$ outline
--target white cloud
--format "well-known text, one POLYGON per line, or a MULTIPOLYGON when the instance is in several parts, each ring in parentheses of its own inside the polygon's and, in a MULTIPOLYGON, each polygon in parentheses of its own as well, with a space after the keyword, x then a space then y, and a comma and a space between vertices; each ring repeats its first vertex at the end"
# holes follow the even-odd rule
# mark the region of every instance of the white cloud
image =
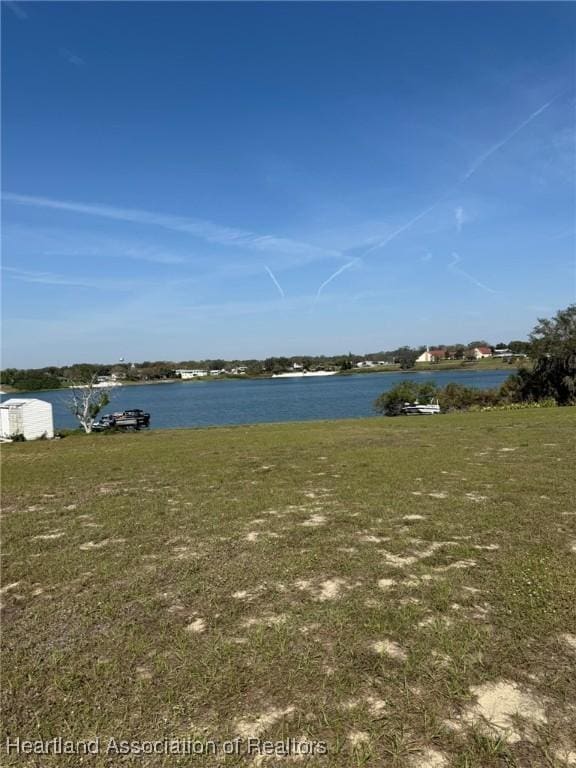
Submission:
POLYGON ((85 63, 83 59, 68 49, 62 47, 59 51, 60 56, 73 66, 83 66, 85 63))

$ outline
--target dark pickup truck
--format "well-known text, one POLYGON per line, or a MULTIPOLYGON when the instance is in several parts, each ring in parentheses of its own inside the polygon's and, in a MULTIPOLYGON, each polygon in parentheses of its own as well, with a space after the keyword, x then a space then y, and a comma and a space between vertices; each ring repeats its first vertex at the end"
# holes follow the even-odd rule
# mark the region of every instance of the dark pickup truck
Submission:
POLYGON ((103 431, 109 429, 124 429, 137 430, 149 427, 150 423, 150 414, 138 409, 133 409, 104 415, 97 421, 96 420, 91 428, 95 431, 103 431))

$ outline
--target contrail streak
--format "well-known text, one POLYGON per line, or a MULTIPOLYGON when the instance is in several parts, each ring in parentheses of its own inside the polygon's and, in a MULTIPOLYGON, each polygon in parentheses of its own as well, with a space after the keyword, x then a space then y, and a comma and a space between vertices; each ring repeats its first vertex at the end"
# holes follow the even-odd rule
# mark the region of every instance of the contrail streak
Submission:
POLYGON ((495 144, 477 158, 468 171, 462 178, 460 184, 467 180, 496 152, 503 147, 516 135, 542 113, 547 109, 559 98, 559 94, 536 110, 527 118, 523 121, 503 139, 495 144))
MULTIPOLYGON (((504 146, 517 134, 554 103, 562 94, 558 94, 553 98, 544 104, 531 114, 503 139, 495 144, 487 150, 476 160, 468 171, 433 203, 424 209, 384 239, 367 249, 361 256, 337 270, 326 280, 322 283, 317 292, 315 303, 324 288, 350 266, 361 258, 366 256, 386 246, 397 237, 409 229, 416 223, 423 218, 460 187, 464 183, 495 153, 504 146)), ((474 278, 460 270, 461 274, 474 282, 474 278)), ((489 287, 477 282, 478 286, 493 292, 489 287)))
POLYGON ((487 286, 479 281, 472 275, 456 266, 461 261, 461 257, 457 253, 453 253, 453 259, 448 266, 448 270, 463 277, 478 287, 490 293, 495 294, 497 291, 487 286))
POLYGON ((345 271, 360 261, 360 257, 356 257, 356 258, 347 263, 343 265, 325 280, 318 288, 314 302, 314 304, 317 302, 324 288, 333 280, 345 271))
POLYGON ((383 240, 372 246, 364 252, 364 256, 368 255, 375 250, 385 247, 390 242, 405 231, 413 226, 416 222, 422 218, 435 208, 443 199, 453 191, 453 189, 451 189, 442 195, 442 197, 422 211, 406 223, 400 227, 383 240))
POLYGON ((285 293, 271 269, 266 265, 264 265, 264 267, 274 284, 278 290, 283 300, 284 298, 285 300, 285 293))

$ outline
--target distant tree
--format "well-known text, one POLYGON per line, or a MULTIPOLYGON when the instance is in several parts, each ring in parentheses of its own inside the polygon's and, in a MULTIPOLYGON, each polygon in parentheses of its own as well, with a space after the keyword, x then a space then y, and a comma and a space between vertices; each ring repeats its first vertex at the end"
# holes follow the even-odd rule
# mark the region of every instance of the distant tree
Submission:
POLYGON ((530 342, 526 341, 513 340, 509 342, 508 347, 514 354, 524 354, 528 355, 531 351, 531 347, 530 342))
POLYGON ((419 355, 419 351, 410 347, 405 346, 400 348, 395 351, 395 359, 400 365, 401 369, 405 370, 413 368, 415 365, 416 360, 419 355))
POLYGON ((463 359, 465 349, 464 345, 460 344, 455 344, 450 347, 450 354, 454 360, 459 360, 463 359))
POLYGON ((94 422, 103 407, 105 407, 110 401, 110 393, 108 389, 100 387, 96 387, 97 381, 97 375, 93 375, 87 380, 77 382, 70 387, 70 393, 66 402, 68 408, 87 434, 91 433, 94 422))

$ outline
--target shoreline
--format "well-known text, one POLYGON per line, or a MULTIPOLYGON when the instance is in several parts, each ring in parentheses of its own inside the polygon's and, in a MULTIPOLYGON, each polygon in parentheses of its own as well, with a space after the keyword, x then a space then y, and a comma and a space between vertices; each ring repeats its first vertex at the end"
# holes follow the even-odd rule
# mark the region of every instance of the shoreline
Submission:
MULTIPOLYGON (((509 371, 510 375, 516 373, 520 368, 506 364, 491 366, 475 363, 468 365, 459 363, 455 365, 428 365, 405 369, 395 366, 366 369, 354 369, 346 371, 338 371, 331 375, 338 377, 348 377, 358 375, 403 373, 407 374, 451 371, 466 372, 484 372, 509 371)), ((213 383, 219 381, 265 381, 297 377, 270 375, 253 375, 212 377, 208 376, 184 380, 178 378, 128 382, 109 389, 116 390, 126 387, 137 387, 151 385, 164 385, 180 383, 213 383)), ((24 389, 18 389, 5 385, 2 389, 4 396, 15 396, 23 392, 66 392, 71 388, 67 386, 56 388, 32 390, 24 389)), ((306 376, 299 376, 298 378, 306 379, 306 376)), ((310 378, 318 378, 311 374, 310 378)))

